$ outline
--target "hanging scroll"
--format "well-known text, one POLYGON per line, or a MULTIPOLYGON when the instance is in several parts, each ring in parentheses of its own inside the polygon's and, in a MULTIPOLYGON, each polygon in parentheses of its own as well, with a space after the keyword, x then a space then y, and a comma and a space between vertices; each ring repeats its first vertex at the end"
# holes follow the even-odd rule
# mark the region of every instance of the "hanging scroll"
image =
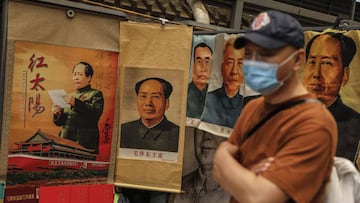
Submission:
POLYGON ((159 191, 180 192, 182 168, 186 104, 186 91, 191 43, 192 31, 190 27, 167 24, 163 25, 157 24, 135 23, 120 23, 120 67, 122 76, 120 80, 120 141, 116 160, 115 179, 115 185, 131 188, 159 191))

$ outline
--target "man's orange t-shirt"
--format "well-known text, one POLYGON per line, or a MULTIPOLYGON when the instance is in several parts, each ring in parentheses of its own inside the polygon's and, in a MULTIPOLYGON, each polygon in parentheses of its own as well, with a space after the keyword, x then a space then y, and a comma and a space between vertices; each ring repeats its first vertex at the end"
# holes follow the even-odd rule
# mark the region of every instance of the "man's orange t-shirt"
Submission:
MULTIPOLYGON (((325 188, 330 176, 336 149, 337 141, 337 130, 336 123, 333 117, 323 104, 317 102, 303 103, 282 111, 278 113, 267 121, 248 138, 244 135, 249 131, 264 117, 282 104, 276 106, 265 103, 263 96, 248 103, 242 112, 229 139, 230 142, 239 146, 239 162, 245 167, 249 169, 255 164, 268 157, 274 157, 275 159, 270 168, 261 175, 275 184, 289 195, 291 199, 287 202, 308 203, 323 203, 325 188)), ((307 98, 316 98, 312 95, 308 94, 283 103, 291 102, 295 100, 307 98)), ((237 202, 233 198, 230 202, 237 202)))

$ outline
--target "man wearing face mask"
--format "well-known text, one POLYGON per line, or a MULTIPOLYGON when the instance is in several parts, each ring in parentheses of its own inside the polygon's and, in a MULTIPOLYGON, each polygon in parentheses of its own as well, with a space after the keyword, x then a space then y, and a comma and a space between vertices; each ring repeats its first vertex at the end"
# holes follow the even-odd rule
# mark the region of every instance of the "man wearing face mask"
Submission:
POLYGON ((320 203, 324 202, 324 193, 332 170, 337 142, 337 129, 335 120, 325 106, 312 94, 307 91, 300 80, 297 74, 303 63, 305 58, 303 29, 297 20, 289 15, 281 12, 270 10, 259 14, 254 20, 246 34, 238 38, 235 43, 236 48, 245 48, 243 67, 246 83, 254 90, 262 94, 263 96, 250 101, 244 108, 228 140, 220 144, 214 156, 213 176, 220 185, 232 195, 231 202, 275 202, 320 203), (271 156, 274 159, 270 166, 260 173, 249 170, 271 156))

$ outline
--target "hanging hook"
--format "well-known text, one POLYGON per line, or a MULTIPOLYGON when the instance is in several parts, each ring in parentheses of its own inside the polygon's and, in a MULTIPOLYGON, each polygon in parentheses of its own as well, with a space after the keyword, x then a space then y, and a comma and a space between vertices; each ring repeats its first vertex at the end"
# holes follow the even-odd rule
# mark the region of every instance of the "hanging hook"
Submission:
POLYGON ((161 25, 161 27, 165 27, 163 26, 168 22, 170 21, 164 18, 159 18, 161 25))
POLYGON ((339 27, 340 27, 342 31, 346 29, 349 25, 348 21, 344 20, 342 20, 339 25, 339 27))

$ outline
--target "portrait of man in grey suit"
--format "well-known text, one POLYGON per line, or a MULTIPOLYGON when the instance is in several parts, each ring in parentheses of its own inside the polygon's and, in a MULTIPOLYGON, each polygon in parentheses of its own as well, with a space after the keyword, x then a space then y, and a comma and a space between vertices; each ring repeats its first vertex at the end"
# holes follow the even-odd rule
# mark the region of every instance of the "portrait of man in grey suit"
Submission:
POLYGON ((243 105, 243 95, 240 94, 240 87, 244 80, 244 75, 242 69, 242 63, 244 55, 244 49, 235 49, 233 43, 234 45, 235 38, 230 38, 225 41, 222 54, 221 73, 223 82, 222 86, 214 90, 208 92, 205 103, 204 111, 202 115, 201 120, 211 123, 232 128, 241 112, 243 105))

